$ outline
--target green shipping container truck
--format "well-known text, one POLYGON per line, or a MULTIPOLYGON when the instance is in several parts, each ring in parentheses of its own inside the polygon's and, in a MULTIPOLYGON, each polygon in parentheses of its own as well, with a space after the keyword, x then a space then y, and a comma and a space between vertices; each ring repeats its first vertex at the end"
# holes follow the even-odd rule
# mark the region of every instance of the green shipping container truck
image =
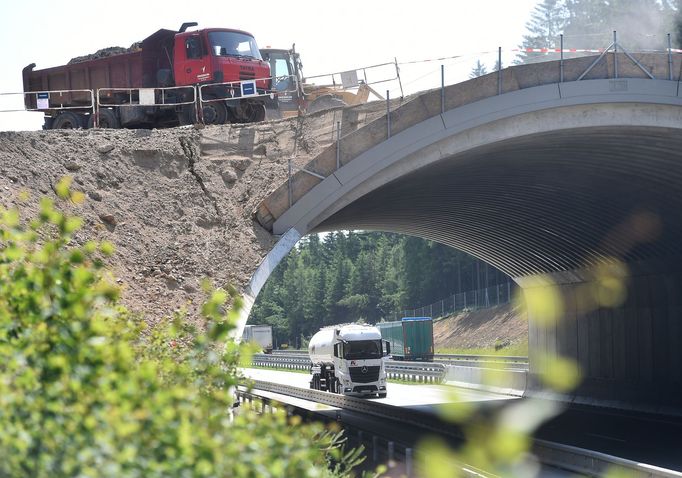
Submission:
POLYGON ((389 341, 391 348, 391 354, 395 360, 420 361, 432 361, 434 356, 433 333, 433 322, 431 317, 405 317, 401 321, 389 322, 385 322, 376 324, 380 331, 383 339, 389 341))

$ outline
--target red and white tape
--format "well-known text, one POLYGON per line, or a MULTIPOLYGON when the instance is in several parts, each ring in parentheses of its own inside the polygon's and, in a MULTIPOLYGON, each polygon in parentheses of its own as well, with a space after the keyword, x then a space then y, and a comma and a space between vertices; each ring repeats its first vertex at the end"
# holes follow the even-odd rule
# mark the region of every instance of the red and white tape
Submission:
POLYGON ((605 49, 576 49, 572 48, 570 49, 550 48, 524 48, 520 49, 512 49, 508 51, 532 53, 562 53, 560 52, 569 53, 601 53, 605 51, 605 49))

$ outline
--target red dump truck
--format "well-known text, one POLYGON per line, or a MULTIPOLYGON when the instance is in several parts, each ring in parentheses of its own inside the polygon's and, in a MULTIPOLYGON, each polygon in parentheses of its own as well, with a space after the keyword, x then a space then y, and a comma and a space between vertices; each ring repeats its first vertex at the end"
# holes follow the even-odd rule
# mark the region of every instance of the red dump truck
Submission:
POLYGON ((34 71, 35 63, 23 69, 23 82, 26 109, 45 112, 44 129, 85 128, 95 126, 114 128, 155 128, 190 124, 199 119, 207 124, 221 124, 229 122, 257 122, 265 119, 265 101, 271 85, 269 62, 263 61, 254 37, 249 33, 240 30, 217 28, 186 31, 198 23, 183 23, 179 31, 161 29, 145 39, 120 53, 106 56, 93 55, 73 60, 66 65, 34 71))

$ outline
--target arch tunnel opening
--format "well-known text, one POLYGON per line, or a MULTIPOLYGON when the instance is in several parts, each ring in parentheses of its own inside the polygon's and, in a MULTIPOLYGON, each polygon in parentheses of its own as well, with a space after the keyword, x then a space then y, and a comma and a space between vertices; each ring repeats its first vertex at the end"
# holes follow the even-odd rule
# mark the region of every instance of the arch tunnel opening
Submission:
POLYGON ((682 331, 678 317, 681 310, 676 291, 682 287, 682 222, 678 220, 682 199, 681 139, 674 128, 618 125, 567 128, 518 136, 468 149, 405 173, 361 195, 313 226, 312 232, 339 230, 381 230, 421 237, 462 250, 490 264, 512 277, 523 289, 529 308, 529 348, 530 366, 529 389, 542 389, 542 377, 553 374, 546 357, 568 356, 579 365, 583 383, 571 393, 570 400, 617 400, 679 406, 680 398, 672 392, 682 386, 682 331), (556 299, 547 304, 546 294, 556 299))
POLYGON ((447 246, 412 236, 390 233, 358 231, 337 231, 324 234, 311 234, 302 238, 274 270, 257 298, 248 320, 249 324, 270 325, 273 329, 274 347, 304 348, 308 338, 324 326, 360 321, 371 324, 399 320, 403 317, 428 316, 439 320, 475 311, 475 323, 462 324, 471 328, 470 335, 457 340, 456 336, 445 337, 447 328, 453 326, 451 322, 437 324, 437 331, 444 340, 436 339, 436 348, 484 348, 494 346, 495 339, 520 350, 527 350, 527 325, 513 303, 517 288, 507 275, 470 255, 447 246), (485 334, 480 333, 486 326, 485 317, 503 316, 508 327, 515 327, 507 334, 501 323, 489 324, 485 334))

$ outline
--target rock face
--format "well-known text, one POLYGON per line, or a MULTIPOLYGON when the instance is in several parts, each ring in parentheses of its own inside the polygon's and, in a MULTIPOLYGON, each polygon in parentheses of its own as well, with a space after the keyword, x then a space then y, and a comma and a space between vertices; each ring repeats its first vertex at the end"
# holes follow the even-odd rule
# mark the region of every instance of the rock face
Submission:
MULTIPOLYGON (((80 206, 57 201, 61 208, 84 219, 84 226, 74 239, 78 244, 93 239, 111 241, 117 252, 110 260, 112 272, 123 288, 122 299, 124 304, 152 323, 180 308, 187 308, 191 320, 195 320, 204 297, 200 283, 207 278, 216 286, 233 285, 239 289, 245 286, 261 260, 276 240, 253 219, 253 213, 260 201, 286 180, 289 160, 299 168, 333 141, 336 122, 349 115, 346 111, 329 111, 299 119, 283 120, 252 125, 227 125, 202 128, 186 127, 163 130, 64 130, 0 133, 0 207, 19 207, 25 219, 36 214, 41 196, 56 198, 53 187, 62 176, 72 176, 72 188, 83 192, 88 199, 80 206), (24 190, 31 195, 27 202, 20 199, 24 190)), ((382 104, 348 108, 354 121, 344 121, 345 130, 354 129, 383 113, 382 104)))

